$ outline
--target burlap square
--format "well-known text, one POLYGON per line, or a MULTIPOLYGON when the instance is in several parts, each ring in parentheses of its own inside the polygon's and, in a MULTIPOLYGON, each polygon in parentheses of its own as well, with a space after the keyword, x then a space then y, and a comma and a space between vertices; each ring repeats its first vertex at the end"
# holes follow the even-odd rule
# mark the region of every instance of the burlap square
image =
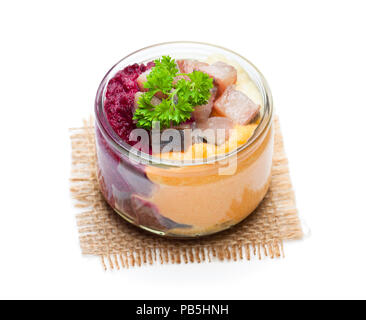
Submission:
POLYGON ((72 157, 71 192, 76 201, 75 207, 82 208, 82 213, 77 215, 77 222, 82 253, 100 256, 105 269, 109 267, 118 269, 157 263, 188 263, 218 260, 230 260, 234 261, 248 259, 256 255, 260 260, 264 255, 271 258, 284 256, 283 245, 283 240, 298 239, 303 236, 300 221, 298 217, 293 189, 290 179, 287 160, 284 150, 278 119, 275 118, 275 144, 273 161, 272 182, 268 193, 263 201, 253 214, 240 224, 230 229, 215 235, 195 240, 174 240, 162 238, 143 231, 127 223, 108 206, 99 190, 96 175, 95 138, 94 133, 93 120, 84 121, 84 127, 71 129, 72 157))

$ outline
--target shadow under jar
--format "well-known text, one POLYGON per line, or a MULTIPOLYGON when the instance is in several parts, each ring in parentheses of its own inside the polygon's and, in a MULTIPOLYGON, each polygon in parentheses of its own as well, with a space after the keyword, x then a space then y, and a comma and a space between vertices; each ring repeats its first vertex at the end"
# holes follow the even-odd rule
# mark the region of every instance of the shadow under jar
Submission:
POLYGON ((171 237, 188 238, 203 236, 219 232, 237 224, 251 214, 264 198, 270 184, 273 147, 273 110, 271 93, 266 81, 259 71, 246 59, 227 49, 208 44, 189 42, 173 42, 160 44, 145 48, 131 54, 120 61, 109 71, 101 83, 97 93, 95 106, 96 124, 96 141, 98 176, 101 191, 109 205, 122 217, 134 225, 159 235, 171 237), (105 109, 106 90, 109 82, 121 70, 130 65, 148 63, 164 55, 168 55, 175 59, 195 59, 207 62, 212 56, 221 57, 240 67, 253 88, 257 91, 260 100, 261 110, 256 128, 246 143, 217 158, 209 158, 184 163, 157 157, 147 153, 138 152, 121 138, 113 129, 108 119, 105 109))

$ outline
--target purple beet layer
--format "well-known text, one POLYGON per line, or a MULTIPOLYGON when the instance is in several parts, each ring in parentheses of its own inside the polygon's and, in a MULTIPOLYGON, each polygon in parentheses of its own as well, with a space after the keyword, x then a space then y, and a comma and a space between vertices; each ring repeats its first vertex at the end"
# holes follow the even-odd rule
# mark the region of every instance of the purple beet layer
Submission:
MULTIPOLYGON (((98 178, 101 190, 105 198, 111 207, 127 215, 137 224, 159 230, 166 230, 174 228, 186 228, 191 226, 179 224, 161 215, 157 207, 152 203, 146 200, 158 186, 152 183, 146 175, 144 165, 134 162, 127 157, 114 150, 104 137, 97 125, 96 130, 96 138, 98 169, 98 178)), ((127 67, 117 73, 109 82, 107 86, 105 101, 104 106, 108 121, 113 129, 118 135, 122 139, 131 145, 135 143, 129 140, 129 136, 135 125, 132 120, 132 111, 135 93, 139 91, 136 80, 139 75, 152 67, 155 63, 151 62, 146 65, 135 64, 127 67)))
POLYGON ((121 138, 126 142, 132 145, 135 143, 129 140, 129 136, 132 130, 136 128, 132 120, 132 113, 134 102, 134 96, 139 89, 136 80, 140 74, 153 67, 154 63, 150 61, 147 65, 141 64, 142 65, 134 64, 126 67, 120 71, 110 80, 107 86, 105 101, 104 106, 108 121, 113 129, 118 135, 121 138))

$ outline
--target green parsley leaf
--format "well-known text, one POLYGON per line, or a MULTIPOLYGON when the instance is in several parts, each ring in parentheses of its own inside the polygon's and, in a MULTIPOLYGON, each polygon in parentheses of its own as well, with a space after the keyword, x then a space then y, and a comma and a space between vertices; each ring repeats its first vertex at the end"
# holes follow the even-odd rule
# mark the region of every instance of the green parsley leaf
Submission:
POLYGON ((155 65, 147 76, 147 80, 144 86, 148 91, 143 93, 138 102, 138 107, 132 119, 137 120, 137 126, 145 129, 150 130, 154 121, 159 121, 161 129, 170 127, 173 125, 178 125, 190 118, 195 106, 207 104, 211 93, 210 91, 213 87, 213 80, 205 73, 198 71, 194 71, 189 74, 178 74, 178 69, 175 60, 168 56, 164 56, 154 61, 155 65), (159 105, 153 105, 151 101, 154 95, 159 92, 163 93, 165 97, 159 105), (174 82, 175 77, 183 75, 188 76, 190 80, 186 80, 184 77, 178 81, 174 82))

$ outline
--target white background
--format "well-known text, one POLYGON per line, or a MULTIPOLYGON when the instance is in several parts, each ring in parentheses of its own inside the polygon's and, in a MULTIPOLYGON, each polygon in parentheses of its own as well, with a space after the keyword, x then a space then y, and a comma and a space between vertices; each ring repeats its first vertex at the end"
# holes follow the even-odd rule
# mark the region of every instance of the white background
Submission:
POLYGON ((366 232, 365 185, 366 49, 365 41, 366 23, 364 1, 157 1, 141 1, 2 1, 0 5, 0 81, 1 103, 0 139, 1 143, 0 260, 0 298, 117 298, 122 299, 163 298, 366 298, 366 232), (280 117, 300 214, 311 229, 311 236, 301 241, 285 243, 285 259, 246 262, 156 266, 109 272, 104 272, 98 258, 81 256, 73 204, 69 194, 70 148, 68 128, 81 125, 81 120, 92 112, 96 89, 103 76, 112 65, 130 52, 151 44, 175 40, 203 41, 227 47, 243 55, 256 64, 266 77, 272 89, 276 109, 280 117))

